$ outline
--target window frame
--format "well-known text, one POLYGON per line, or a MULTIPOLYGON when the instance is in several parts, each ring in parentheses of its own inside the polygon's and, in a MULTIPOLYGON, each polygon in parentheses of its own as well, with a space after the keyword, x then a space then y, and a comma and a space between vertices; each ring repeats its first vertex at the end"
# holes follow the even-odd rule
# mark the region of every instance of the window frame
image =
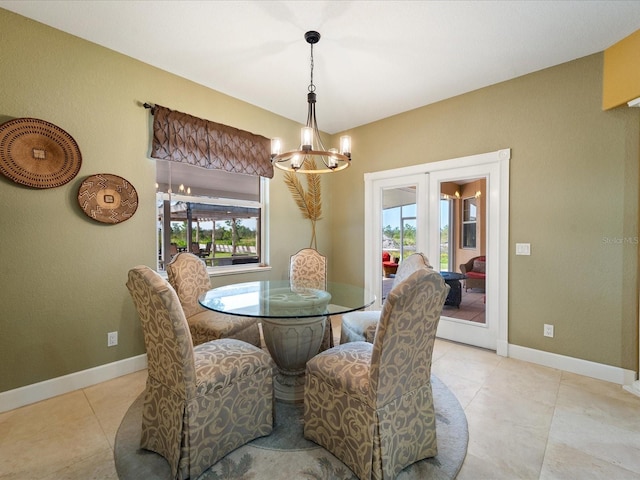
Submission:
POLYGON ((472 200, 476 201, 478 197, 472 196, 462 198, 461 207, 462 210, 461 215, 461 231, 460 240, 461 242, 460 249, 477 249, 477 215, 478 206, 475 202, 474 204, 476 211, 472 221, 467 218, 467 213, 466 204, 472 200), (471 234, 466 227, 470 227, 473 226, 473 236, 472 234, 473 245, 467 245, 468 237, 471 234))

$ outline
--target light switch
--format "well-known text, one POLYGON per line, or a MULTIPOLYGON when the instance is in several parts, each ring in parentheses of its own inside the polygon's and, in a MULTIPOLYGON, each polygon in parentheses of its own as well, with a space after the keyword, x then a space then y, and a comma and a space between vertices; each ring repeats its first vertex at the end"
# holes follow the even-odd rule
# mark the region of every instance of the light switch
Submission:
POLYGON ((530 243, 516 243, 516 255, 531 255, 530 247, 530 243))

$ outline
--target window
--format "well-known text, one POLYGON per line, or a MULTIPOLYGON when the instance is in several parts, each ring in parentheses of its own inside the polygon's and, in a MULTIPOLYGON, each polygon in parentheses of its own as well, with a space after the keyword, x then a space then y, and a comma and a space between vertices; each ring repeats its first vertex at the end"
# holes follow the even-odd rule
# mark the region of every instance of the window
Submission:
POLYGON ((219 170, 209 170, 175 162, 157 161, 157 236, 158 270, 162 270, 175 254, 182 251, 194 253, 204 260, 207 265, 215 269, 219 267, 232 268, 236 265, 259 264, 264 262, 263 241, 264 224, 263 207, 266 181, 256 176, 231 173, 219 170))
POLYGON ((477 217, 477 212, 476 197, 463 198, 462 232, 462 248, 476 249, 476 237, 477 225, 476 221, 477 217))

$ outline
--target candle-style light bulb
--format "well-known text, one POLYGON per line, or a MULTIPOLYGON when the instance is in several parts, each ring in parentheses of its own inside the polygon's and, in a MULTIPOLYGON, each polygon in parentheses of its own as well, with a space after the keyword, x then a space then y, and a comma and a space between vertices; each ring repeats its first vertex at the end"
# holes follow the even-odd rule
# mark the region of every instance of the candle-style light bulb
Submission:
POLYGON ((338 163, 338 158, 334 155, 338 153, 338 149, 332 148, 328 151, 333 155, 330 155, 328 159, 328 164, 329 168, 333 168, 337 167, 338 163))
POLYGON ((309 151, 307 150, 312 150, 313 140, 313 129, 310 127, 303 127, 301 130, 301 138, 302 150, 309 151))
POLYGON ((272 157, 280 154, 282 149, 282 144, 280 139, 278 138, 273 138, 271 141, 271 153, 272 157))
POLYGON ((351 151, 351 137, 346 135, 340 137, 340 153, 349 157, 350 157, 351 151))

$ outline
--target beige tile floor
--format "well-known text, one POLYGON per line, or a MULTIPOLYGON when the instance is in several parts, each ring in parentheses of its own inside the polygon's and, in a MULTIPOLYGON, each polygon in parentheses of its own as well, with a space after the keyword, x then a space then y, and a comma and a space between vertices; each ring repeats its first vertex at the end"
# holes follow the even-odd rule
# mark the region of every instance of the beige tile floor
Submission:
MULTIPOLYGON (((498 356, 489 351, 437 340, 433 358, 433 372, 455 393, 466 413, 470 435, 467 456, 459 475, 459 480, 506 479, 640 479, 640 398, 625 391, 617 385, 498 356)), ((121 419, 131 403, 144 389, 146 371, 141 371, 18 409, 0 414, 0 479, 89 480, 117 479, 113 459, 114 438, 121 419)))

